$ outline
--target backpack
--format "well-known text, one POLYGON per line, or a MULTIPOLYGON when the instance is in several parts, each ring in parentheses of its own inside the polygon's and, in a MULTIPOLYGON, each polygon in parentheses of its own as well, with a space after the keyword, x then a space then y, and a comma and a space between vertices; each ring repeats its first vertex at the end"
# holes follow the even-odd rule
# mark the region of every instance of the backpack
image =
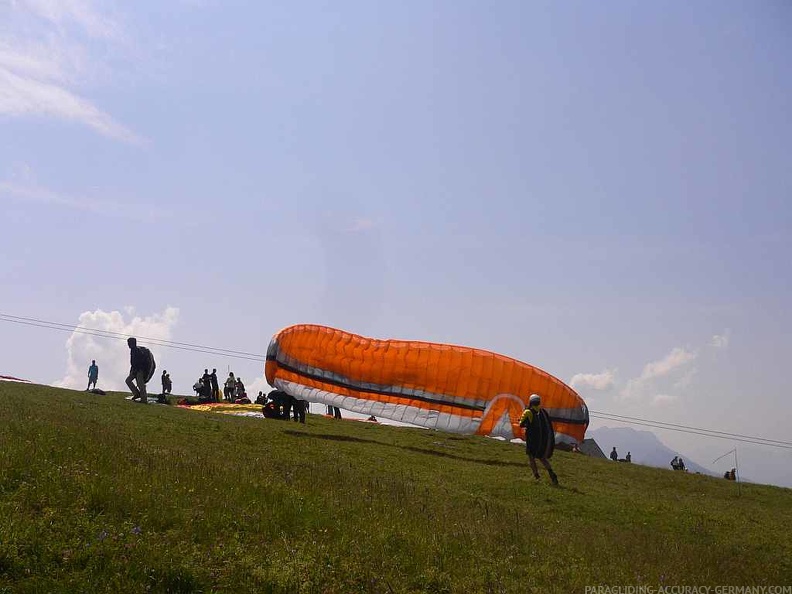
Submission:
POLYGON ((146 382, 148 383, 153 377, 156 370, 156 363, 153 355, 149 349, 145 347, 138 347, 139 350, 149 362, 146 382))

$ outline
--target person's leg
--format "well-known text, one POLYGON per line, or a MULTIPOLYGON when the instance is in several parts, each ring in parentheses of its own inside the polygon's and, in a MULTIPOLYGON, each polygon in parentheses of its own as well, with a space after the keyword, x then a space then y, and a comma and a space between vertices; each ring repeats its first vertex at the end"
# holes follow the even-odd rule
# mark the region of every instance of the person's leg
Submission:
POLYGON ((533 456, 529 454, 529 464, 532 470, 534 478, 538 480, 539 476, 534 456, 533 456))
POLYGON ((553 484, 558 484, 558 479, 556 474, 553 470, 549 461, 545 458, 540 458, 541 462, 548 472, 553 484))
POLYGON ((143 404, 147 402, 146 383, 147 378, 147 374, 144 370, 140 372, 138 372, 136 380, 140 396, 140 400, 143 404))
POLYGON ((137 386, 135 386, 134 381, 136 377, 132 372, 125 380, 126 385, 128 386, 133 396, 133 399, 137 399, 140 398, 140 392, 137 386))

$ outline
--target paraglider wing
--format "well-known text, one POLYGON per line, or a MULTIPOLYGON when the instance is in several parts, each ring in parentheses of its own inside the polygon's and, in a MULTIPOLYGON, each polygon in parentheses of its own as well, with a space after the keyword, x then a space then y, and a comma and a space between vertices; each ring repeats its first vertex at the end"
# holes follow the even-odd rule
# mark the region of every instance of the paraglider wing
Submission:
POLYGON ((518 421, 531 393, 540 394, 545 408, 553 421, 558 441, 573 443, 582 442, 589 419, 585 403, 575 391, 558 379, 531 365, 488 351, 461 346, 415 341, 373 339, 319 325, 298 325, 285 328, 273 337, 268 348, 265 372, 269 384, 299 399, 334 406, 356 412, 456 433, 488 435, 508 438, 523 437, 518 421))

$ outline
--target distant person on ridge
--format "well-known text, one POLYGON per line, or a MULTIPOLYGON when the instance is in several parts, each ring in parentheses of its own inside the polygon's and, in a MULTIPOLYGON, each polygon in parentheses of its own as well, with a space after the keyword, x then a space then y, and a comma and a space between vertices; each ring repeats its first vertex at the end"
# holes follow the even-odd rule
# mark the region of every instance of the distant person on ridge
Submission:
POLYGON ((201 378, 203 386, 203 398, 207 401, 211 402, 213 399, 212 395, 211 378, 207 368, 201 378))
POLYGON ((99 370, 98 366, 96 364, 95 360, 92 360, 92 364, 89 366, 88 373, 88 388, 87 386, 86 391, 90 390, 92 383, 94 388, 96 388, 96 384, 98 380, 98 376, 99 370))
POLYGON ((235 386, 235 396, 234 403, 238 400, 247 398, 245 386, 241 379, 242 378, 237 376, 235 386))
POLYGON ((631 463, 631 453, 629 450, 628 453, 626 456, 625 461, 629 463, 631 463))
POLYGON ((169 374, 164 369, 161 377, 162 389, 162 395, 170 394, 172 389, 172 383, 169 374))
POLYGON ((127 342, 130 349, 130 361, 131 365, 129 375, 126 380, 126 383, 132 393, 132 400, 138 400, 142 403, 147 403, 146 383, 153 377, 156 368, 156 364, 153 355, 150 350, 145 347, 138 347, 134 337, 130 337, 127 342))
POLYGON ((610 454, 610 459, 614 461, 618 461, 618 454, 615 446, 614 446, 611 453, 610 454))
POLYGON ((212 394, 212 400, 215 402, 219 402, 220 394, 216 369, 214 369, 210 375, 210 379, 212 394))
POLYGON ((529 407, 525 409, 520 420, 520 426, 525 428, 526 451, 529 458, 529 463, 535 479, 540 479, 536 464, 536 457, 547 470, 553 484, 558 486, 558 478, 549 461, 553 454, 555 443, 555 436, 553 426, 549 416, 545 410, 541 408, 541 397, 537 394, 531 394, 529 401, 529 407))
POLYGON ((234 396, 236 381, 235 377, 233 372, 230 372, 228 377, 225 382, 224 387, 224 397, 226 401, 234 401, 234 396))

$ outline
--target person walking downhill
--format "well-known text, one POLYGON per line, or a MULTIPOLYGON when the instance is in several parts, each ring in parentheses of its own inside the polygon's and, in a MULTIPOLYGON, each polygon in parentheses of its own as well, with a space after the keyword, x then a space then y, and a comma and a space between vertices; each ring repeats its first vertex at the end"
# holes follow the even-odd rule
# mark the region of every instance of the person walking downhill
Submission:
POLYGON ((541 408, 541 397, 537 394, 531 394, 529 401, 529 407, 525 409, 520 420, 520 426, 525 428, 526 451, 529 458, 529 463, 535 479, 540 479, 536 463, 537 457, 547 470, 553 484, 558 486, 558 478, 549 461, 554 451, 555 437, 553 426, 549 416, 545 410, 541 408))
POLYGON ((126 384, 132 393, 132 400, 138 400, 142 403, 147 403, 146 383, 153 377, 156 368, 156 364, 153 355, 150 350, 145 347, 138 347, 134 337, 130 337, 127 342, 130 349, 130 363, 131 365, 129 375, 126 380, 126 384))
POLYGON ((91 388, 92 383, 95 390, 96 384, 98 380, 99 369, 97 365, 95 360, 92 360, 92 364, 89 366, 88 373, 88 385, 85 391, 89 391, 91 388))

